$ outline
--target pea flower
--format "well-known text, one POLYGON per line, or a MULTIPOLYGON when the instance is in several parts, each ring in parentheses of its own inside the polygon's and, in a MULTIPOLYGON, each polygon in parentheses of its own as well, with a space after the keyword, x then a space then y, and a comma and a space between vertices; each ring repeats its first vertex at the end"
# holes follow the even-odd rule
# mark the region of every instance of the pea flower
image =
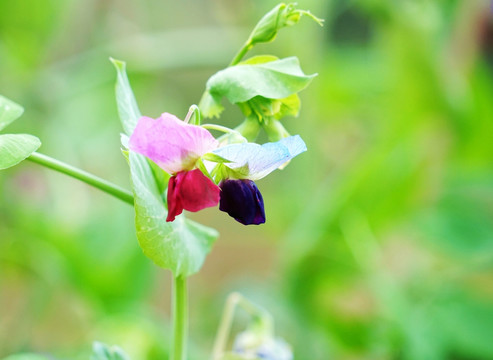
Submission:
POLYGON ((251 331, 244 331, 236 336, 233 346, 233 353, 241 356, 241 358, 248 359, 282 360, 293 360, 293 355, 290 347, 283 339, 266 336, 261 336, 251 331))
POLYGON ((154 161, 157 165, 172 176, 169 181, 167 193, 168 214, 166 221, 172 221, 184 210, 195 212, 208 207, 212 207, 218 205, 220 188, 200 170, 196 168, 197 161, 205 154, 217 148, 218 142, 207 130, 199 126, 185 123, 172 114, 164 113, 158 118, 154 119, 144 116, 140 118, 136 127, 129 140, 129 149, 143 155, 154 161))
POLYGON ((226 172, 228 177, 219 183, 221 189, 220 200, 220 210, 226 212, 236 220, 245 225, 253 224, 257 225, 265 222, 265 215, 263 198, 254 181, 264 177, 307 149, 305 144, 299 135, 295 135, 274 142, 261 145, 252 143, 231 144, 215 149, 213 153, 226 160, 223 165, 230 169, 226 172))

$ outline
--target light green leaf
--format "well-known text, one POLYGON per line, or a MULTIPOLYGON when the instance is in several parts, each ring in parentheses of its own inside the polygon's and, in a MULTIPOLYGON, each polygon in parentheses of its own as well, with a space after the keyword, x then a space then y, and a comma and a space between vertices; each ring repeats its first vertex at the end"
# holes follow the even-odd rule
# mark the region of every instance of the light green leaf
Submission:
POLYGON ((9 124, 21 116, 24 111, 23 107, 12 101, 0 95, 0 131, 4 128, 9 124))
POLYGON ((116 346, 109 346, 103 343, 95 342, 93 345, 93 353, 90 360, 128 360, 130 359, 120 347, 116 346))
POLYGON ((207 83, 207 90, 214 96, 224 96, 232 103, 237 103, 244 102, 251 99, 256 96, 260 96, 273 99, 283 99, 304 89, 317 74, 309 75, 304 74, 299 65, 299 60, 295 57, 291 57, 266 63, 252 64, 242 64, 230 67, 218 72, 209 79, 207 83))
POLYGON ((248 61, 256 62, 265 60, 265 56, 251 59, 244 63, 227 68, 213 75, 207 82, 207 97, 201 101, 200 106, 204 116, 218 115, 222 109, 220 101, 223 96, 227 98, 231 103, 243 103, 257 96, 272 99, 282 99, 287 98, 297 93, 305 88, 317 74, 309 75, 304 74, 299 65, 299 60, 295 57, 290 57, 284 59, 250 64, 248 61))
POLYGON ((274 61, 279 60, 279 58, 275 56, 271 55, 258 55, 247 59, 239 63, 238 65, 243 65, 248 64, 250 65, 261 64, 274 61))
MULTIPOLYGON (((172 222, 166 222, 167 212, 164 202, 164 194, 169 176, 150 162, 143 156, 129 151, 128 156, 135 202, 135 221, 138 241, 145 254, 159 266, 171 270, 175 276, 189 276, 199 270, 218 235, 217 231, 186 219, 184 214, 179 216, 172 222)), ((140 116, 139 110, 125 72, 125 63, 113 60, 118 72, 116 90, 118 107, 123 127, 127 135, 131 134, 140 116)))
POLYGON ((50 358, 46 356, 41 355, 32 353, 22 353, 24 354, 19 354, 11 355, 2 359, 3 360, 49 360, 50 358))
POLYGON ((0 170, 11 167, 19 163, 28 157, 41 146, 41 142, 37 137, 26 134, 4 134, 0 136, 0 170))
POLYGON ((129 136, 131 135, 141 115, 140 111, 138 107, 126 73, 126 63, 112 58, 109 59, 114 65, 117 71, 117 84, 115 89, 116 93, 117 105, 118 111, 125 133, 129 136))
POLYGON ((177 216, 173 222, 166 222, 167 211, 162 200, 159 189, 154 180, 152 172, 145 157, 130 151, 130 165, 135 201, 137 238, 146 256, 153 260, 158 266, 172 270, 175 276, 189 276, 199 270, 218 235, 217 231, 187 219, 182 215, 177 216))
POLYGON ((206 90, 203 95, 199 103, 199 107, 204 118, 218 118, 221 113, 224 109, 224 107, 221 103, 221 96, 213 96, 206 90))

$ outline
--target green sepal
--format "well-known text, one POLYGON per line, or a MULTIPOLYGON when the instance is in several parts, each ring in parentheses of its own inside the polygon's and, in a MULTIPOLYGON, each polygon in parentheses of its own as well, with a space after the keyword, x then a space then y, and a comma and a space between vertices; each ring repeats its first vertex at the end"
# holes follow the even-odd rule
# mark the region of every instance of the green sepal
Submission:
POLYGON ((8 125, 22 115, 24 111, 23 107, 5 97, 0 95, 0 130, 4 129, 8 125))
POLYGON ((217 163, 227 163, 232 162, 216 154, 212 153, 207 153, 201 157, 203 158, 201 159, 217 163))
POLYGON ((0 137, 0 170, 2 170, 16 165, 28 157, 40 147, 41 142, 36 136, 25 134, 2 134, 0 137))
POLYGON ((218 163, 215 168, 211 171, 211 175, 216 183, 218 183, 224 179, 247 179, 250 173, 248 164, 245 164, 244 166, 232 169, 223 164, 226 163, 218 163))

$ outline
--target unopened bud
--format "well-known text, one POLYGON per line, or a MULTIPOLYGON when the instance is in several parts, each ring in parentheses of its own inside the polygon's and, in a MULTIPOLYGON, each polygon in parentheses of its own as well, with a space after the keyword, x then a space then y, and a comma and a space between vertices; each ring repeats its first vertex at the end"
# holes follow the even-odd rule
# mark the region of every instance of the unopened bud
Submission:
POLYGON ((281 3, 266 14, 256 25, 249 38, 248 43, 252 45, 263 42, 269 42, 274 40, 279 30, 284 27, 294 25, 299 22, 302 15, 306 15, 310 17, 318 23, 322 25, 322 20, 316 17, 308 11, 294 8, 296 4, 289 4, 281 3))

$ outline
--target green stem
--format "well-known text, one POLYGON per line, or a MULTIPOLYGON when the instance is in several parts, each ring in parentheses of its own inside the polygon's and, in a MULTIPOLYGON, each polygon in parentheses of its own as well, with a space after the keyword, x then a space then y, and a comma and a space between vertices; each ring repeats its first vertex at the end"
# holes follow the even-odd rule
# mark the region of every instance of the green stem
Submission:
POLYGON ((27 159, 31 161, 82 181, 107 193, 133 206, 134 202, 133 195, 128 191, 108 181, 82 170, 45 155, 40 153, 34 152, 27 159))
POLYGON ((175 360, 186 360, 187 352, 188 319, 188 302, 187 279, 185 276, 174 277, 174 291, 173 312, 174 334, 174 344, 172 354, 170 359, 175 360))
POLYGON ((237 131, 224 126, 219 125, 215 124, 202 124, 201 127, 208 129, 220 131, 224 133, 238 133, 237 131))
POLYGON ((233 66, 239 63, 245 55, 253 46, 250 41, 251 40, 248 40, 239 51, 236 55, 232 61, 229 66, 233 66))
POLYGON ((212 355, 212 360, 221 360, 223 357, 225 352, 233 322, 235 313, 237 307, 241 307, 254 318, 260 321, 267 334, 272 335, 274 331, 272 315, 265 310, 247 299, 239 293, 235 292, 228 296, 218 331, 214 343, 212 355))
POLYGON ((232 325, 234 317, 235 309, 241 298, 241 295, 238 293, 231 293, 226 302, 221 321, 216 337, 213 348, 212 356, 212 360, 219 360, 223 357, 226 347, 229 335, 232 325))

